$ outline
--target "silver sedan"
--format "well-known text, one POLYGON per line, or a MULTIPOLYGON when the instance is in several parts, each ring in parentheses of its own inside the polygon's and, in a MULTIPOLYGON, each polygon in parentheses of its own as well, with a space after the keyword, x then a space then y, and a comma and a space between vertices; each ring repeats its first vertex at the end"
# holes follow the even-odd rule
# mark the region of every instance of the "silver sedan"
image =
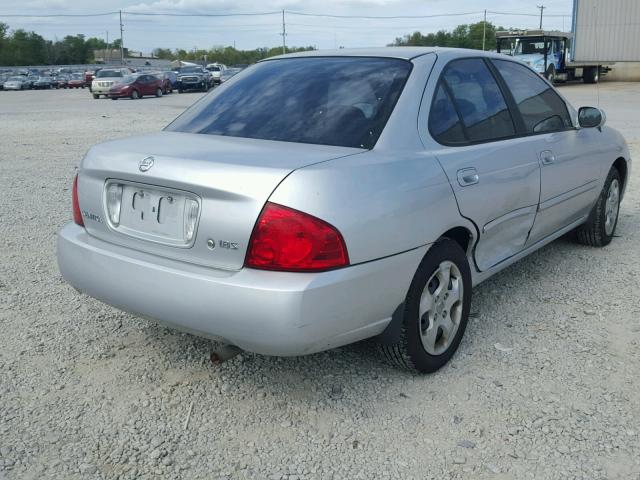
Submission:
POLYGON ((612 241, 631 166, 628 148, 620 134, 606 125, 603 111, 587 106, 576 111, 549 83, 525 65, 505 56, 467 50, 423 48, 383 48, 300 53, 269 59, 244 70, 188 109, 162 132, 96 145, 84 157, 73 187, 73 222, 62 228, 58 240, 58 262, 64 278, 77 289, 120 309, 257 353, 272 355, 302 355, 376 337, 387 357, 404 368, 430 373, 444 365, 457 349, 467 325, 473 286, 569 231, 579 243, 601 247, 612 241))

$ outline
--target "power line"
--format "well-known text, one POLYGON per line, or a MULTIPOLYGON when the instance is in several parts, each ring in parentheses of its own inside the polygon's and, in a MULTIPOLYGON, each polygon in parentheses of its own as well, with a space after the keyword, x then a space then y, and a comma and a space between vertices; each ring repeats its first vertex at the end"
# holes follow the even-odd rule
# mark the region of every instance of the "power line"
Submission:
MULTIPOLYGON (((0 18, 28 18, 87 17, 116 16, 120 14, 134 16, 158 16, 181 17, 205 17, 220 18, 254 16, 282 15, 282 11, 235 13, 222 13, 218 14, 202 13, 183 13, 161 12, 135 12, 123 10, 121 11, 79 14, 1 14, 0 18)), ((368 19, 372 20, 417 19, 470 16, 482 16, 484 11, 421 15, 392 15, 388 16, 382 15, 378 16, 366 15, 342 15, 323 13, 310 13, 286 10, 285 14, 300 16, 345 19, 368 19)), ((510 12, 505 12, 486 10, 487 13, 495 15, 515 16, 538 17, 537 14, 510 12)), ((546 14, 547 17, 567 17, 572 16, 569 14, 546 14)))
POLYGON ((28 18, 44 18, 67 17, 95 17, 104 16, 119 15, 119 10, 114 12, 109 12, 90 14, 36 14, 4 14, 0 15, 0 18, 7 17, 15 18, 19 17, 28 18))
POLYGON ((123 11, 121 12, 127 15, 144 16, 161 16, 184 17, 226 17, 249 16, 265 16, 270 15, 281 14, 281 11, 262 12, 250 13, 235 13, 217 14, 195 13, 175 13, 163 12, 153 13, 137 12, 123 11))
POLYGON ((373 16, 351 15, 322 14, 314 13, 306 13, 286 10, 286 13, 292 15, 315 17, 342 18, 349 19, 406 19, 429 18, 449 17, 460 16, 481 15, 482 12, 450 13, 446 14, 420 15, 406 15, 384 16, 373 16))
MULTIPOLYGON (((496 15, 515 16, 539 17, 539 15, 537 14, 522 13, 508 12, 503 12, 493 11, 487 10, 487 14, 488 13, 496 15)), ((572 15, 568 14, 547 14, 544 16, 549 17, 569 17, 572 15)), ((548 7, 544 7, 545 9, 548 7)))

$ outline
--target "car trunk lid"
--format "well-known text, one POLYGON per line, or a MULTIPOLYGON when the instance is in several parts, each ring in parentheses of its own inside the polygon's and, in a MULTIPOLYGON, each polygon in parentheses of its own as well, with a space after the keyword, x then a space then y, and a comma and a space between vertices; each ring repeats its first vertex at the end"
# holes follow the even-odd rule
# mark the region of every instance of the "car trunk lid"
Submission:
POLYGON ((79 200, 87 231, 95 237, 141 251, 179 260, 223 269, 236 270, 242 268, 249 239, 258 215, 271 194, 282 180, 293 170, 312 164, 362 152, 362 149, 174 132, 161 132, 155 134, 108 142, 93 147, 83 160, 78 184, 79 200), (109 185, 122 185, 122 202, 119 223, 115 224, 109 215, 108 196, 109 185), (197 206, 195 233, 189 240, 185 233, 185 219, 195 202, 197 206))

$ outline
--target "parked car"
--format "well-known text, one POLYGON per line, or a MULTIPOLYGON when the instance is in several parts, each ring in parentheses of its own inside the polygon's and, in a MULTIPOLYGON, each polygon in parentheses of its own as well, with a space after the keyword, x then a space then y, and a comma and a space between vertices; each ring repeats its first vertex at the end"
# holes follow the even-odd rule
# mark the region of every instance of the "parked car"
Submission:
POLYGON ((69 76, 65 74, 58 74, 56 78, 55 79, 55 88, 61 88, 66 89, 68 86, 69 76))
POLYGON ((187 90, 193 90, 208 91, 213 85, 213 79, 211 73, 203 68, 198 66, 188 66, 186 67, 181 67, 177 76, 178 92, 181 93, 187 90))
POLYGON ((223 83, 241 71, 243 69, 237 68, 228 68, 221 72, 219 83, 223 83))
POLYGON ((29 75, 25 77, 24 76, 24 80, 25 88, 29 89, 33 89, 35 83, 40 77, 36 75, 29 75))
POLYGON ((82 88, 84 89, 86 85, 85 84, 84 74, 82 73, 72 73, 67 83, 68 88, 82 88))
POLYGON ((3 90, 21 90, 29 88, 28 84, 27 84, 25 76, 17 75, 19 76, 13 76, 8 78, 3 84, 3 90))
POLYGON ((212 74, 212 78, 213 82, 218 84, 221 83, 221 74, 225 71, 227 67, 225 65, 217 63, 213 63, 215 64, 211 64, 207 65, 206 69, 212 74))
POLYGON ((177 74, 172 71, 165 71, 158 74, 163 80, 164 94, 168 94, 173 92, 174 88, 177 88, 178 84, 177 79, 177 74))
POLYGON ((122 81, 123 77, 130 75, 131 71, 126 68, 105 68, 98 71, 91 84, 91 92, 94 99, 98 99, 102 95, 107 97, 112 86, 122 81))
POLYGON ((57 252, 61 273, 72 286, 108 304, 204 336, 213 336, 242 349, 269 355, 301 355, 375 337, 388 357, 402 367, 430 373, 444 365, 457 349, 467 325, 473 286, 570 231, 581 244, 603 247, 613 240, 632 162, 623 136, 605 124, 605 115, 596 107, 575 108, 531 68, 504 55, 463 50, 409 47, 307 52, 260 61, 232 83, 195 103, 162 132, 95 145, 84 157, 73 185, 73 221, 59 232, 57 252))
POLYGON ((93 81, 100 69, 97 69, 93 70, 88 70, 84 72, 84 75, 85 85, 89 87, 89 91, 91 91, 93 81))
POLYGON ((163 80, 153 75, 147 74, 139 74, 135 75, 127 75, 118 83, 111 87, 107 96, 113 100, 127 97, 135 100, 147 95, 154 95, 158 97, 162 96, 164 87, 163 80))
POLYGON ((39 76, 32 84, 32 89, 50 89, 56 87, 56 80, 51 77, 47 76, 39 76))
POLYGON ((10 79, 12 75, 9 73, 2 73, 4 74, 0 74, 0 90, 3 90, 4 88, 4 83, 10 79))

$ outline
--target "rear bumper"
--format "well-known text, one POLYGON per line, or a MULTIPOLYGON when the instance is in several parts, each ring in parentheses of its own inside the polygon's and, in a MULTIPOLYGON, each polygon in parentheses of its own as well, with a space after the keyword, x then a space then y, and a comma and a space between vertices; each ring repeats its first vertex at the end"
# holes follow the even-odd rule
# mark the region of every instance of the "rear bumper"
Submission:
POLYGON ((111 244, 88 235, 84 228, 70 223, 59 232, 57 250, 59 268, 64 278, 77 289, 110 305, 197 335, 220 339, 246 350, 267 355, 300 355, 325 350, 380 334, 389 322, 396 307, 403 301, 416 269, 428 247, 421 248, 383 259, 342 269, 315 274, 259 271, 251 269, 225 271, 178 262, 111 244))

